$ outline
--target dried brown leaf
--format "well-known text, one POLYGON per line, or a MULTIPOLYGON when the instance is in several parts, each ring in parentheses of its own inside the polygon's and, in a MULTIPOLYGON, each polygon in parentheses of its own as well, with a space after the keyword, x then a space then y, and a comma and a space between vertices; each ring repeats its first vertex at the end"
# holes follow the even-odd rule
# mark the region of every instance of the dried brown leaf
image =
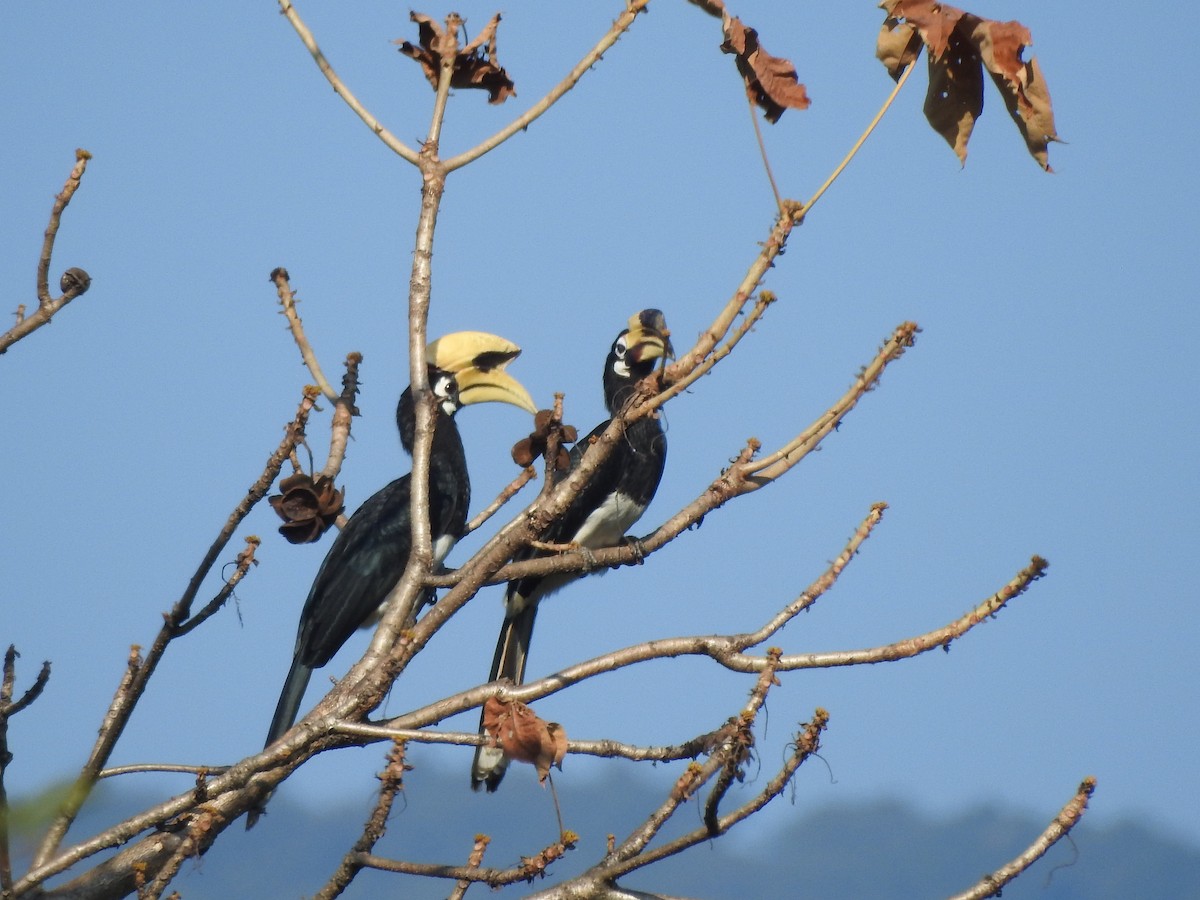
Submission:
POLYGON ((898 80, 906 67, 916 60, 924 43, 914 25, 903 23, 889 17, 882 26, 877 42, 876 54, 894 80, 898 80))
POLYGON ((537 768, 540 783, 544 783, 551 766, 561 767, 561 763, 566 754, 567 740, 564 729, 557 723, 548 723, 541 719, 525 704, 518 701, 503 701, 493 696, 485 703, 483 713, 483 726, 490 737, 511 759, 532 764, 537 768))
POLYGON ((905 67, 917 58, 922 41, 928 48, 930 80, 924 110, 930 123, 965 163, 969 138, 983 107, 983 70, 987 70, 997 87, 1032 156, 1048 172, 1048 143, 1058 140, 1049 93, 1036 58, 1022 59, 1024 49, 1032 44, 1031 33, 1022 23, 990 20, 932 0, 884 0, 880 4, 887 14, 877 42, 877 55, 893 78, 898 78, 905 67))
POLYGON ((444 29, 427 14, 412 12, 409 17, 418 24, 418 44, 398 38, 400 53, 418 62, 431 85, 436 89, 442 60, 453 56, 452 88, 488 90, 489 103, 499 104, 516 94, 514 84, 497 60, 497 31, 501 16, 497 13, 473 40, 460 49, 458 42, 458 30, 464 21, 456 14, 448 15, 444 29))
POLYGON ((1027 62, 1021 59, 1024 48, 1033 43, 1029 30, 1018 22, 999 22, 980 20, 972 35, 984 67, 988 70, 1005 103, 1006 108, 1020 131, 1031 154, 1046 171, 1052 171, 1048 161, 1048 144, 1058 140, 1049 92, 1036 57, 1031 57, 1027 62))
POLYGON ((734 54, 738 70, 744 80, 748 96, 764 111, 765 118, 772 123, 777 122, 787 108, 806 109, 811 105, 804 85, 799 83, 795 66, 787 59, 772 56, 760 44, 756 30, 743 24, 739 19, 726 14, 723 20, 724 41, 721 46, 722 52, 734 54))
POLYGON ((949 36, 946 52, 937 57, 930 54, 928 60, 929 81, 924 107, 924 113, 931 126, 944 138, 965 165, 967 145, 975 124, 983 109, 983 81, 979 60, 971 44, 956 31, 949 36))

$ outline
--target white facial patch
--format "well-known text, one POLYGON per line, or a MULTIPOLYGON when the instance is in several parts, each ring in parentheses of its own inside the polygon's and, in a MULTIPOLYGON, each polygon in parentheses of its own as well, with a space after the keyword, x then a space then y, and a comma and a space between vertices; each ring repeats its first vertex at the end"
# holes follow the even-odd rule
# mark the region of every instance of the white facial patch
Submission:
POLYGON ((616 356, 613 366, 613 370, 616 375, 624 378, 630 376, 630 368, 627 359, 627 346, 625 336, 621 335, 613 345, 613 350, 616 356))
POLYGON ((453 416, 458 409, 458 395, 456 381, 452 375, 441 375, 430 386, 442 412, 448 416, 453 416))

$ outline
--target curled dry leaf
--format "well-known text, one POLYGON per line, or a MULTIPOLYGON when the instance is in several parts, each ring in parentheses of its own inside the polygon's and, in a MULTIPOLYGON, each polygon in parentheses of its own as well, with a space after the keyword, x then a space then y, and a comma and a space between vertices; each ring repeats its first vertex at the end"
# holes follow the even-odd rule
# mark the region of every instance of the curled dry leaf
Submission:
POLYGON ((899 77, 907 66, 915 61, 923 44, 928 48, 929 83, 924 110, 930 124, 965 162, 969 138, 983 107, 983 70, 987 71, 1000 92, 1007 109, 1024 138, 1028 151, 1046 171, 1052 171, 1048 162, 1048 143, 1058 140, 1050 97, 1036 57, 1022 60, 1023 50, 1032 44, 1031 32, 1021 23, 990 20, 932 0, 884 0, 880 4, 887 14, 877 42, 877 56, 894 79, 899 77))
POLYGON ((569 454, 564 445, 574 443, 577 439, 577 431, 574 426, 564 425, 555 419, 553 410, 543 409, 535 415, 535 429, 525 438, 514 444, 511 451, 514 462, 521 467, 526 467, 546 454, 550 436, 557 431, 559 442, 555 463, 556 471, 566 471, 570 466, 569 454))
POLYGON ((503 701, 494 696, 485 703, 483 713, 483 725, 487 733, 506 755, 515 760, 532 764, 537 768, 540 783, 544 783, 552 765, 560 768, 567 749, 567 739, 564 729, 557 723, 548 723, 541 719, 525 704, 518 701, 503 701))
POLYGON ((344 492, 336 488, 332 480, 320 474, 315 480, 306 473, 298 472, 280 481, 281 494, 269 496, 269 503, 284 522, 279 531, 290 542, 296 544, 314 542, 333 524, 344 508, 344 492))
POLYGON ((724 41, 721 46, 722 52, 734 54, 738 70, 744 80, 748 96, 764 111, 765 118, 772 123, 777 122, 786 108, 806 109, 811 105, 804 85, 799 83, 795 67, 789 60, 772 56, 760 44, 756 30, 743 24, 739 19, 725 14, 723 20, 724 41))
POLYGON ((452 88, 471 88, 488 90, 490 104, 499 104, 516 94, 514 84, 497 60, 496 45, 500 14, 496 14, 474 40, 461 49, 458 44, 458 30, 464 21, 456 14, 450 14, 444 29, 428 15, 411 11, 410 17, 418 26, 418 45, 403 39, 396 40, 400 53, 417 61, 433 87, 437 87, 442 58, 453 56, 452 88))

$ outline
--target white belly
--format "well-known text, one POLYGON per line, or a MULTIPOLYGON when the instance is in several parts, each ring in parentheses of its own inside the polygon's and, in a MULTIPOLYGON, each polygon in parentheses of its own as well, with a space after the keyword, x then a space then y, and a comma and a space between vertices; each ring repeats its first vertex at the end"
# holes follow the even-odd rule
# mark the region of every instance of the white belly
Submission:
POLYGON ((641 516, 645 507, 632 501, 627 495, 617 493, 610 496, 605 503, 591 513, 572 539, 573 542, 590 549, 596 549, 613 546, 619 543, 629 529, 641 516))

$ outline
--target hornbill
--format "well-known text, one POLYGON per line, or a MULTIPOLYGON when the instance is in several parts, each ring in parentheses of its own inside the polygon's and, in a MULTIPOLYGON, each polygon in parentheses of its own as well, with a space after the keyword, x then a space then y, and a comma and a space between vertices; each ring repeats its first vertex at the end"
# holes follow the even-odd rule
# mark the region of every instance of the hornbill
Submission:
MULTIPOLYGON (((313 670, 326 664, 357 629, 371 623, 407 567, 411 543, 410 475, 403 475, 367 499, 342 528, 319 569, 301 612, 293 659, 264 746, 268 747, 293 725, 313 670)), ((466 331, 450 334, 427 345, 428 383, 435 399, 434 426, 429 462, 429 514, 434 566, 439 564, 464 532, 471 495, 464 448, 453 417, 460 407, 488 401, 506 402, 533 413, 537 408, 527 390, 503 368, 521 352, 516 345, 492 334, 466 331)), ((415 406, 411 386, 401 394, 396 415, 402 446, 411 456, 416 430, 415 406)), ((255 823, 262 809, 250 812, 247 828, 255 823)))
MULTIPOLYGON (((628 424, 614 449, 560 517, 538 537, 543 542, 575 545, 587 551, 617 545, 640 517, 655 494, 665 465, 666 437, 658 418, 651 414, 628 424)), ((649 308, 634 315, 613 343, 605 362, 603 376, 604 403, 611 417, 615 417, 632 397, 637 382, 651 374, 660 359, 674 357, 662 311, 649 308)), ((523 683, 530 638, 540 600, 579 577, 582 573, 558 573, 544 576, 532 576, 508 582, 505 597, 505 614, 488 681, 506 679, 517 686, 523 683)), ((489 792, 497 790, 506 770, 509 758, 497 747, 481 746, 476 749, 470 778, 473 791, 485 785, 489 792)), ((589 445, 610 425, 612 418, 603 421, 571 449, 569 470, 556 476, 559 482, 578 466, 589 445)), ((529 548, 516 555, 516 560, 548 556, 546 552, 529 548)), ((485 734, 481 715, 480 734, 485 734)))

